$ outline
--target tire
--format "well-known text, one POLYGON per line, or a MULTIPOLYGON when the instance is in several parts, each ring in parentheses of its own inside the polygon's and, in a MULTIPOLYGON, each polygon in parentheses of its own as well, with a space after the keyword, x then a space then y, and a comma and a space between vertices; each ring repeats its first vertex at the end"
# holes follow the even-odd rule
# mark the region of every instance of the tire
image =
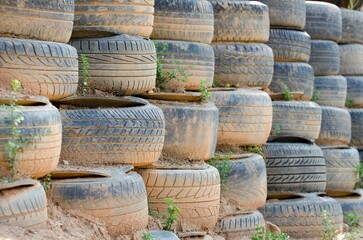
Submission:
POLYGON ((267 187, 269 195, 273 195, 289 193, 301 193, 324 192, 326 187, 326 171, 323 153, 319 147, 313 144, 299 143, 273 142, 264 145, 262 149, 265 157, 267 173, 267 187))
POLYGON ((75 214, 96 217, 103 221, 106 225, 109 232, 113 237, 124 234, 124 235, 131 234, 138 230, 146 228, 148 221, 148 207, 146 190, 142 178, 135 172, 124 173, 118 172, 114 172, 108 176, 103 173, 91 172, 88 174, 84 174, 77 176, 77 173, 73 174, 67 178, 62 174, 57 177, 57 172, 54 172, 52 179, 52 187, 48 193, 49 198, 63 209, 70 210, 75 214))
POLYGON ((316 76, 314 84, 314 91, 316 91, 317 97, 316 103, 322 106, 329 106, 333 107, 344 108, 347 95, 347 80, 345 77, 337 75, 339 76, 316 76))
MULTIPOLYGON (((124 35, 118 35, 118 36, 103 38, 76 39, 69 42, 77 49, 79 54, 85 54, 89 64, 89 74, 91 77, 89 80, 89 87, 120 95, 128 95, 139 94, 155 88, 156 78, 156 50, 152 41, 146 39, 124 35)), ((79 60, 80 79, 83 80, 82 71, 82 59, 80 55, 79 60)))
POLYGON ((322 111, 320 106, 315 103, 311 102, 277 101, 272 102, 273 108, 273 121, 272 128, 278 128, 280 129, 279 133, 276 133, 275 136, 289 136, 300 137, 309 139, 314 140, 318 138, 321 126, 322 111))
POLYGON ((101 2, 97 0, 76 0, 75 15, 74 25, 72 37, 74 38, 83 37, 98 37, 111 36, 117 34, 125 34, 149 38, 152 32, 153 21, 154 19, 154 0, 149 0, 145 1, 137 0, 131 2, 126 0, 110 0, 101 2))
POLYGON ((310 35, 312 39, 321 40, 329 40, 337 42, 340 40, 342 33, 342 17, 340 9, 336 5, 328 3, 322 2, 310 1, 306 1, 306 20, 305 31, 310 35))
POLYGON ((363 13, 359 11, 353 10, 343 9, 342 7, 341 11, 342 15, 342 37, 339 42, 340 43, 359 43, 363 44, 363 13))
POLYGON ((350 117, 351 115, 352 136, 350 144, 352 146, 360 148, 363 148, 363 124, 362 126, 363 118, 363 109, 349 109, 350 117))
POLYGON ((346 77, 347 81, 347 99, 351 100, 352 102, 352 107, 359 108, 363 108, 363 92, 361 91, 363 88, 363 77, 361 76, 348 76, 346 77))
POLYGON ((143 178, 147 189, 149 203, 152 209, 161 212, 165 212, 167 207, 164 202, 164 198, 172 198, 176 201, 174 205, 179 207, 183 211, 179 214, 181 227, 186 231, 191 230, 207 230, 214 229, 218 219, 220 200, 220 180, 218 170, 213 167, 209 167, 206 169, 193 170, 181 169, 140 169, 139 172, 143 178))
POLYGON ((338 44, 332 41, 320 40, 311 40, 311 52, 309 64, 313 67, 315 76, 323 76, 336 75, 339 73, 340 63, 340 52, 338 44))
POLYGON ((261 0, 261 2, 269 6, 270 25, 276 28, 284 28, 302 30, 304 29, 305 23, 306 8, 304 0, 287 0, 283 1, 279 0, 261 0))
POLYGON ((320 133, 319 137, 316 141, 316 144, 323 146, 329 146, 340 145, 347 146, 351 139, 351 118, 347 110, 333 107, 322 106, 322 120, 320 133))
POLYGON ((273 71, 273 53, 271 48, 265 44, 245 43, 214 43, 213 46, 215 54, 215 79, 224 86, 227 84, 238 87, 267 87, 271 82, 273 71))
POLYGON ((180 1, 174 0, 159 0, 155 2, 155 7, 153 31, 151 37, 153 39, 159 39, 183 41, 199 42, 209 44, 212 42, 214 26, 213 8, 210 2, 203 0, 184 0, 180 1))
POLYGON ((363 150, 362 149, 358 149, 359 154, 360 158, 360 161, 363 162, 363 150))
POLYGON ((42 186, 38 181, 32 180, 20 180, 20 181, 8 183, 4 183, 0 184, 0 224, 15 226, 32 229, 34 227, 42 224, 46 222, 48 218, 47 211, 47 200, 45 192, 42 186))
POLYGON ((23 92, 32 95, 40 95, 45 96, 52 100, 68 97, 76 92, 78 81, 78 69, 77 52, 75 48, 66 44, 31 40, 22 39, 0 38, 0 87, 3 88, 10 86, 10 81, 16 79, 21 82, 23 92))
POLYGON ((40 1, 24 0, 20 2, 8 1, 3 1, 0 5, 0 19, 1 23, 0 30, 0 35, 4 36, 8 36, 10 35, 19 38, 25 38, 56 42, 67 43, 70 39, 73 27, 74 13, 75 4, 73 0, 60 0, 40 1))
POLYGON ((355 189, 356 184, 358 180, 357 175, 357 167, 360 161, 359 158, 359 154, 357 150, 353 148, 342 148, 332 149, 333 148, 324 149, 323 147, 322 151, 323 151, 326 163, 326 169, 327 179, 326 192, 331 196, 341 195, 345 195, 355 189))
POLYGON ((349 223, 347 216, 347 215, 352 214, 354 214, 360 217, 358 221, 358 225, 357 227, 361 232, 363 229, 363 220, 361 216, 363 216, 363 203, 362 190, 360 189, 355 193, 345 197, 337 197, 335 198, 340 204, 342 208, 344 217, 344 223, 347 224, 349 223))
POLYGON ((217 144, 230 144, 242 146, 251 146, 255 145, 259 146, 265 143, 269 136, 272 124, 272 103, 270 97, 264 92, 256 90, 243 89, 239 89, 234 91, 222 91, 212 92, 211 95, 210 101, 214 102, 219 111, 219 130, 217 144))
POLYGON ((281 93, 285 91, 283 86, 287 86, 290 92, 302 92, 303 94, 301 100, 308 101, 312 98, 313 94, 314 82, 314 73, 313 69, 310 65, 306 63, 294 62, 275 62, 274 67, 274 71, 272 81, 270 85, 270 89, 275 93, 281 93))
POLYGON ((200 104, 196 103, 190 103, 186 104, 175 102, 158 101, 154 104, 162 109, 165 117, 166 129, 165 142, 163 152, 169 155, 175 156, 179 158, 191 160, 207 160, 214 157, 217 142, 218 130, 218 108, 212 103, 204 103, 200 104))
MULTIPOLYGON (((17 152, 16 161, 16 172, 23 176, 28 176, 34 178, 39 178, 44 176, 53 171, 58 165, 61 149, 62 131, 61 118, 58 110, 45 98, 28 97, 23 99, 18 99, 17 104, 22 105, 21 101, 25 100, 19 116, 23 116, 24 120, 20 122, 16 129, 20 131, 20 135, 23 140, 29 140, 29 143, 22 144, 22 150, 17 152), (27 100, 32 101, 32 105, 25 105, 27 100)), ((0 149, 0 178, 12 177, 12 173, 8 158, 10 153, 5 150, 5 147, 12 138, 12 130, 10 120, 4 119, 12 114, 7 110, 0 108, 0 133, 1 137, 0 144, 2 146, 0 149)), ((8 104, 9 98, 0 98, 0 104, 8 104)))
POLYGON ((275 61, 282 62, 308 62, 310 57, 311 46, 311 42, 310 37, 306 32, 290 30, 280 29, 270 29, 270 35, 269 40, 267 44, 272 48, 275 61))
POLYGON ((346 76, 363 75, 363 65, 359 63, 363 62, 363 45, 359 44, 342 44, 344 45, 339 45, 340 49, 340 74, 346 76))
POLYGON ((307 239, 316 240, 321 239, 321 233, 325 230, 323 225, 322 212, 325 210, 330 221, 332 229, 341 229, 343 226, 343 216, 340 204, 332 198, 328 197, 320 197, 310 194, 299 198, 285 199, 278 200, 274 199, 268 200, 264 206, 260 208, 260 211, 263 215, 266 221, 269 221, 275 224, 285 233, 293 239, 307 239))
POLYGON ((60 110, 62 118, 63 128, 63 139, 62 144, 61 159, 78 164, 98 163, 107 164, 131 164, 135 166, 141 166, 150 164, 156 162, 160 156, 164 144, 165 128, 165 124, 163 114, 159 108, 147 103, 147 101, 136 98, 125 98, 81 97, 75 99, 81 102, 63 102, 63 104, 69 104, 77 107, 82 106, 87 108, 63 109, 60 110))
POLYGON ((213 48, 209 45, 201 43, 189 42, 178 41, 158 40, 154 40, 157 44, 157 50, 159 55, 160 53, 163 57, 160 60, 162 67, 163 72, 172 72, 176 70, 174 69, 182 68, 188 76, 184 84, 186 90, 199 90, 201 80, 205 80, 206 84, 208 88, 212 86, 214 74, 214 67, 215 61, 213 48), (167 46, 167 50, 162 51, 163 46, 167 46))
POLYGON ((215 28, 213 42, 251 42, 266 43, 269 38, 269 14, 267 6, 257 1, 234 1, 230 0, 223 2, 212 0, 211 2, 213 6, 215 22, 215 28))

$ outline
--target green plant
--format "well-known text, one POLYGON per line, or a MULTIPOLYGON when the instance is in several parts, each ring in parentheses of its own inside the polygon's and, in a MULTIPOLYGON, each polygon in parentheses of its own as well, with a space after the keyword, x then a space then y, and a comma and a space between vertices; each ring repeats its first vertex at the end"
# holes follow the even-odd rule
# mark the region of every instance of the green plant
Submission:
POLYGON ((146 232, 145 232, 142 237, 143 240, 153 240, 154 238, 150 233, 146 232))
POLYGON ((220 80, 216 78, 214 78, 212 86, 212 88, 215 88, 219 86, 220 82, 220 80))
POLYGON ((256 232, 251 236, 251 240, 289 240, 290 238, 288 235, 282 232, 274 233, 270 232, 265 230, 265 228, 260 226, 256 228, 256 232))
POLYGON ((232 86, 230 85, 232 84, 229 83, 225 84, 226 89, 227 88, 230 88, 232 86))
MULTIPOLYGON (((327 210, 323 210, 322 213, 322 217, 324 230, 321 235, 322 239, 325 240, 357 240, 360 233, 360 231, 355 227, 353 226, 357 226, 359 221, 359 218, 353 214, 353 215, 350 216, 351 221, 352 222, 348 222, 348 224, 351 228, 349 232, 343 232, 343 229, 335 229, 332 227, 332 223, 328 216, 327 210)), ((348 220, 349 221, 349 217, 348 220)))
POLYGON ((202 101, 206 101, 211 97, 211 93, 208 90, 206 80, 201 80, 200 83, 200 90, 202 97, 202 101))
POLYGON ((319 100, 320 96, 320 91, 315 89, 314 88, 313 95, 311 101, 316 102, 319 100))
POLYGON ((288 101, 289 101, 294 97, 292 96, 294 95, 290 94, 290 90, 288 86, 284 83, 280 83, 280 86, 283 92, 284 99, 288 101))
POLYGON ((216 168, 218 170, 220 177, 220 181, 221 191, 223 191, 227 190, 227 184, 230 171, 230 157, 234 154, 231 152, 226 155, 222 157, 219 155, 218 155, 214 158, 210 160, 209 159, 209 164, 216 168))
POLYGON ((351 108, 353 105, 353 100, 352 100, 348 98, 347 98, 345 102, 345 107, 347 108, 351 108))
POLYGON ((355 228, 359 226, 359 222, 362 216, 360 216, 354 213, 350 213, 346 215, 347 223, 349 227, 354 228, 355 228))
POLYGON ((78 82, 78 90, 79 94, 83 96, 83 95, 89 91, 89 81, 90 77, 89 70, 89 64, 87 56, 84 54, 80 54, 82 66, 81 71, 82 75, 82 79, 78 82))
POLYGON ((348 3, 348 4, 347 8, 350 9, 357 9, 359 5, 363 5, 362 4, 361 2, 363 1, 357 0, 349 0, 348 3))
POLYGON ((281 133, 281 126, 279 125, 273 125, 272 127, 271 134, 272 136, 276 136, 281 133))
POLYGON ((47 175, 39 179, 39 181, 43 187, 46 192, 51 188, 52 184, 52 176, 51 174, 47 174, 47 175))
POLYGON ((356 188, 361 188, 362 186, 363 170, 363 165, 362 163, 358 163, 357 167, 356 165, 357 177, 356 188))
POLYGON ((322 213, 322 223, 324 228, 324 232, 321 235, 322 239, 325 240, 333 240, 336 234, 336 231, 332 226, 331 220, 329 219, 328 214, 326 210, 323 210, 322 213))
POLYGON ((174 226, 179 220, 179 219, 176 214, 181 212, 181 210, 179 207, 175 206, 174 207, 175 200, 171 198, 166 198, 164 199, 166 206, 167 204, 167 212, 162 214, 162 220, 163 230, 168 231, 172 231, 172 230, 174 226))
POLYGON ((261 146, 257 146, 256 145, 252 146, 240 147, 243 148, 241 149, 247 152, 249 152, 259 154, 262 156, 264 155, 262 150, 261 146))

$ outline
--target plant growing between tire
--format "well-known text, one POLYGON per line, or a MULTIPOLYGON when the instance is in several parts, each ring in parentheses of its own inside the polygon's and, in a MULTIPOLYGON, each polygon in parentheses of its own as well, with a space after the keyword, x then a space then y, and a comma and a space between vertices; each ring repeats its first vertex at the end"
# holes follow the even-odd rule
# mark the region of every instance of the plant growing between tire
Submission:
POLYGON ((86 55, 82 53, 80 55, 82 66, 81 71, 82 75, 82 79, 79 81, 78 86, 78 93, 82 96, 89 91, 89 85, 88 83, 90 78, 89 69, 89 64, 88 59, 86 55))
POLYGON ((288 235, 282 232, 274 233, 267 231, 266 230, 264 227, 261 226, 256 228, 256 232, 251 236, 251 240, 289 240, 290 238, 288 235))
POLYGON ((228 190, 227 187, 228 178, 230 171, 230 159, 233 154, 234 153, 230 152, 228 154, 222 157, 223 156, 218 155, 214 158, 209 161, 209 164, 217 169, 219 173, 220 177, 220 181, 221 191, 225 191, 228 190))
POLYGON ((179 207, 175 206, 174 207, 175 200, 171 198, 166 198, 164 199, 166 206, 167 204, 167 212, 162 214, 162 220, 163 230, 168 231, 172 231, 175 225, 179 220, 179 219, 176 214, 181 212, 181 210, 179 207))
POLYGON ((283 92, 283 96, 285 100, 290 101, 293 97, 293 96, 290 92, 290 90, 288 86, 284 83, 280 83, 280 86, 283 92))
POLYGON ((363 164, 361 163, 360 163, 356 166, 357 176, 356 188, 361 188, 362 186, 363 170, 363 164))
POLYGON ((354 226, 357 220, 355 216, 351 216, 353 221, 351 222, 348 221, 348 224, 351 228, 349 232, 343 232, 343 229, 335 229, 332 225, 332 221, 329 219, 328 214, 326 210, 322 210, 322 224, 324 228, 324 230, 321 235, 322 240, 357 240, 359 237, 360 232, 356 227, 352 227, 354 226))
POLYGON ((51 174, 47 174, 47 175, 39 179, 40 184, 42 185, 45 191, 46 192, 51 189, 52 185, 52 176, 51 174))
POLYGON ((206 101, 211 97, 211 93, 208 90, 206 80, 201 80, 200 83, 200 90, 202 97, 202 101, 206 101))
POLYGON ((311 101, 316 102, 319 100, 320 96, 320 91, 315 89, 314 88, 313 95, 311 101))

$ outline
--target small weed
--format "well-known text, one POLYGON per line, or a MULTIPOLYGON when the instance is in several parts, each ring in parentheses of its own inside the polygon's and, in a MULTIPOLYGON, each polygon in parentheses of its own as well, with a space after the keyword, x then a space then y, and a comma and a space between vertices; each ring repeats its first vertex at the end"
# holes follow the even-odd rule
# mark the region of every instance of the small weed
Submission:
POLYGON ((215 88, 219 86, 220 82, 220 80, 216 78, 213 80, 212 88, 215 88))
POLYGON ((230 157, 234 154, 230 152, 224 157, 220 157, 222 156, 218 155, 214 158, 209 161, 209 164, 216 168, 218 171, 220 175, 220 179, 221 191, 225 191, 229 189, 227 189, 227 184, 230 171, 230 157))
POLYGON ((353 105, 353 100, 352 100, 348 98, 347 98, 345 102, 345 107, 347 108, 351 108, 353 105))
POLYGON ((230 85, 232 84, 229 83, 225 84, 226 89, 227 88, 230 88, 232 86, 230 85))
POLYGON ((200 83, 200 91, 202 95, 202 101, 206 101, 211 97, 211 93, 208 90, 206 80, 201 80, 200 83))
POLYGON ((39 181, 43 187, 46 193, 49 189, 51 189, 52 185, 52 177, 51 179, 52 175, 51 174, 47 174, 47 175, 39 179, 39 181))
POLYGON ((359 222, 362 216, 360 216, 354 213, 351 213, 346 215, 347 221, 348 226, 352 228, 355 228, 359 226, 359 222))
POLYGON ((265 230, 265 228, 260 226, 256 228, 256 232, 251 236, 251 240, 288 240, 291 238, 286 234, 281 232, 275 233, 270 232, 265 230))
POLYGON ((281 132, 281 126, 279 125, 273 125, 271 132, 272 137, 273 136, 276 136, 280 134, 281 132))
POLYGON ((293 96, 290 92, 290 90, 288 86, 284 83, 280 83, 280 86, 283 92, 284 99, 288 101, 290 101, 293 97, 293 96))
POLYGON ((174 227, 174 226, 179 220, 179 219, 176 214, 181 212, 181 210, 179 207, 175 206, 174 207, 175 200, 171 198, 166 198, 164 199, 166 206, 167 204, 167 213, 162 214, 163 219, 162 220, 163 230, 168 231, 172 231, 174 227))
MULTIPOLYGON (((348 232, 343 232, 343 229, 335 229, 332 227, 332 223, 328 216, 327 210, 323 210, 322 213, 324 231, 321 235, 322 239, 325 240, 357 240, 360 233, 360 231, 355 227, 351 227, 351 230, 348 232)), ((357 220, 356 216, 351 216, 352 221, 350 224, 354 225, 357 220)))
POLYGON ((363 170, 363 165, 362 163, 358 163, 357 167, 356 165, 357 177, 356 188, 361 188, 362 186, 363 170))
POLYGON ((245 147, 241 147, 241 149, 247 152, 249 152, 259 154, 262 156, 264 155, 262 150, 261 146, 249 146, 245 147))
POLYGON ((150 233, 146 232, 145 232, 142 237, 142 240, 153 240, 154 238, 150 233))
POLYGON ((78 82, 78 91, 81 96, 82 96, 89 91, 89 81, 90 77, 89 70, 89 64, 88 59, 85 54, 80 54, 82 66, 81 71, 82 75, 82 79, 78 82))
POLYGON ((322 223, 324 228, 324 232, 321 235, 322 239, 325 240, 333 240, 336 234, 336 231, 332 226, 331 220, 329 219, 328 214, 326 210, 323 210, 322 213, 322 217, 323 221, 322 223))
POLYGON ((316 102, 319 100, 320 96, 320 91, 315 89, 314 88, 313 95, 311 101, 316 102))

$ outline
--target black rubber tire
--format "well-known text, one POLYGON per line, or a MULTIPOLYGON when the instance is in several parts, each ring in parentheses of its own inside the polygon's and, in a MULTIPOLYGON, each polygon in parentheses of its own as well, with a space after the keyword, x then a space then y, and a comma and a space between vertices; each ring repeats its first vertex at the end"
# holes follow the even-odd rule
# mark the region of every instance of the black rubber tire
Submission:
POLYGON ((176 102, 158 101, 150 101, 163 110, 163 112, 165 117, 166 131, 163 153, 183 159, 196 160, 207 160, 214 157, 217 142, 218 132, 218 124, 219 119, 217 107, 212 102, 197 104, 199 103, 188 103, 188 105, 176 102))
POLYGON ((359 154, 360 158, 360 161, 363 162, 363 150, 362 149, 358 149, 359 154))
POLYGON ((303 94, 301 100, 305 101, 309 101, 313 96, 314 82, 314 74, 313 69, 310 65, 306 63, 294 62, 274 62, 274 71, 272 81, 270 85, 270 89, 275 93, 283 93, 284 91, 283 86, 286 85, 290 92, 302 92, 303 94))
POLYGON ((363 195, 362 189, 358 189, 360 190, 356 190, 357 192, 345 197, 337 197, 335 198, 340 204, 342 208, 344 217, 344 223, 348 225, 348 220, 347 215, 350 214, 354 214, 358 216, 359 216, 358 224, 357 228, 361 231, 363 230, 363 218, 362 220, 363 212, 363 198, 362 193, 363 195))
POLYGON ((199 42, 208 44, 212 43, 214 24, 213 7, 209 1, 203 0, 157 0, 154 7, 155 7, 153 31, 151 35, 151 39, 159 39, 183 41, 199 42))
POLYGON ((347 79, 342 76, 338 75, 336 76, 316 76, 314 83, 314 89, 317 99, 315 102, 322 106, 328 106, 335 107, 344 108, 347 95, 347 79))
POLYGON ((345 9, 341 8, 342 20, 342 36, 339 42, 340 43, 359 43, 363 44, 363 14, 361 11, 345 9))
POLYGON ((350 145, 359 148, 363 148, 363 124, 362 126, 363 118, 363 109, 349 109, 350 117, 351 115, 352 136, 351 140, 350 145))
POLYGON ((342 33, 342 17, 340 9, 336 5, 324 2, 310 1, 306 1, 306 18, 305 31, 310 35, 312 39, 321 40, 329 40, 337 42, 340 40, 342 33))
POLYGON ((5 38, 0 38, 0 88, 6 88, 10 85, 10 81, 16 79, 21 82, 23 91, 32 95, 40 95, 45 96, 52 100, 63 98, 73 95, 77 91, 78 77, 78 67, 77 52, 75 48, 66 44, 23 39, 5 38))
POLYGON ((321 239, 321 233, 325 230, 322 224, 322 212, 325 210, 333 228, 336 229, 341 229, 343 226, 343 218, 342 209, 339 203, 331 197, 320 197, 310 194, 300 198, 284 199, 280 200, 274 199, 268 200, 264 206, 260 208, 260 211, 263 215, 266 221, 269 221, 276 225, 285 233, 293 239, 303 239, 316 240, 321 239))
MULTIPOLYGON (((115 98, 113 105, 107 103, 114 98, 98 98, 92 97, 88 98, 82 98, 84 103, 90 103, 83 106, 87 108, 73 109, 61 109, 63 132, 61 159, 69 161, 70 163, 85 164, 89 163, 130 164, 137 166, 147 165, 156 162, 160 156, 164 144, 165 128, 164 118, 161 109, 149 104, 144 100, 131 97, 115 98), (126 106, 122 104, 126 101, 126 106)), ((73 106, 81 106, 77 104, 73 106)))
POLYGON ((332 41, 322 40, 311 40, 311 53, 310 57, 309 64, 313 67, 315 76, 323 76, 336 75, 339 73, 340 63, 340 52, 338 44, 332 41))
POLYGON ((72 36, 73 38, 78 37, 98 37, 111 36, 117 34, 127 34, 149 38, 152 32, 152 29, 154 17, 154 0, 135 0, 131 1, 125 0, 110 0, 106 1, 92 0, 76 0, 74 26, 72 36))
POLYGON ((213 6, 215 22, 214 29, 215 27, 213 41, 216 42, 245 42, 266 43, 269 38, 269 11, 267 6, 257 1, 237 1, 229 0, 222 2, 218 0, 210 0, 213 6))
POLYGON ((140 175, 134 172, 127 173, 121 171, 114 171, 108 176, 103 173, 92 172, 78 176, 76 175, 57 177, 56 172, 52 176, 52 187, 47 194, 52 201, 63 209, 70 210, 75 214, 97 217, 105 223, 110 234, 115 237, 122 234, 124 235, 131 234, 138 230, 146 228, 148 221, 148 211, 147 194, 143 180, 140 175))
POLYGON ((282 62, 308 62, 310 57, 311 45, 311 41, 310 37, 306 32, 290 30, 280 29, 270 29, 270 35, 269 40, 267 44, 272 48, 275 61, 282 62))
POLYGON ((363 61, 363 45, 361 44, 341 44, 340 46, 339 44, 340 50, 340 74, 346 76, 356 76, 363 75, 363 65, 361 64, 363 61))
POLYGON ((271 82, 273 71, 273 53, 271 48, 265 44, 245 43, 214 43, 212 44, 215 54, 215 74, 214 78, 222 85, 230 84, 231 86, 242 87, 248 86, 253 87, 267 87, 271 82))
POLYGON ((315 103, 311 102, 282 101, 272 101, 273 109, 273 123, 272 127, 273 129, 277 127, 281 130, 274 136, 292 136, 305 138, 309 139, 314 140, 318 138, 321 126, 322 112, 321 107, 315 103))
POLYGON ((341 145, 346 146, 348 145, 351 139, 351 118, 348 111, 344 109, 334 107, 322 106, 322 119, 321 128, 320 132, 319 137, 316 141, 317 144, 321 146, 332 146, 337 145, 337 146, 341 145))
POLYGON ((260 146, 266 142, 269 136, 272 124, 272 103, 269 95, 262 91, 246 89, 239 89, 232 91, 221 91, 211 92, 211 96, 210 101, 214 102, 219 111, 219 130, 217 144, 231 144, 241 146, 251 146, 255 145, 260 146))
POLYGON ((359 108, 363 108, 363 93, 362 88, 363 90, 363 76, 346 76, 347 84, 347 99, 351 100, 352 102, 352 107, 359 108))
MULTIPOLYGON (((138 37, 123 35, 118 36, 103 38, 75 39, 69 43, 77 49, 79 54, 85 54, 89 64, 89 72, 90 78, 88 84, 92 88, 121 95, 128 95, 139 94, 155 88, 156 76, 156 50, 152 41, 138 37)), ((79 57, 80 80, 82 80, 82 59, 79 57)))
POLYGON ((73 26, 75 4, 73 0, 51 0, 45 1, 23 0, 19 2, 8 0, 2 0, 0 6, 0 22, 2 23, 0 26, 0 36, 8 36, 10 35, 19 38, 25 38, 56 42, 67 43, 71 37, 73 26))
POLYGON ((304 0, 261 0, 259 1, 269 6, 270 25, 276 28, 284 28, 302 30, 304 29, 305 24, 306 8, 304 0))
POLYGON ((163 72, 172 72, 178 68, 185 68, 185 73, 190 75, 187 79, 184 85, 187 90, 199 90, 201 80, 205 80, 207 87, 211 87, 213 83, 215 61, 213 48, 209 45, 201 43, 191 42, 178 41, 158 40, 154 40, 157 44, 157 50, 159 55, 164 45, 168 48, 162 52, 163 58, 159 60, 162 66, 163 72))
POLYGON ((20 181, 8 183, 0 183, 0 224, 9 225, 32 229, 36 226, 42 224, 46 222, 48 218, 47 211, 47 200, 45 192, 42 185, 38 181, 32 180, 20 180, 20 181))

